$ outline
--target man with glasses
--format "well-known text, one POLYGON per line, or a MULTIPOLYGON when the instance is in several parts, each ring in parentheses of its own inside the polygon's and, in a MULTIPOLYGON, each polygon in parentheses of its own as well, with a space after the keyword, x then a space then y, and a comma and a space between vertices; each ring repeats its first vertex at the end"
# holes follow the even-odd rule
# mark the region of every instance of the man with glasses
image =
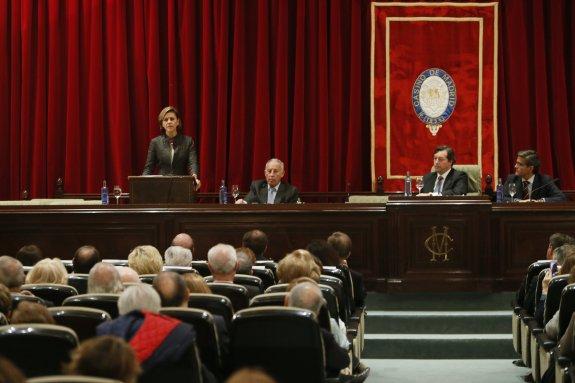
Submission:
POLYGON ((554 179, 547 175, 539 173, 540 162, 536 151, 532 150, 522 150, 517 153, 517 157, 515 165, 515 174, 509 175, 504 185, 505 196, 506 200, 511 200, 510 189, 510 185, 515 185, 516 192, 513 200, 519 202, 554 202, 565 201, 566 197, 556 185, 554 179))
POLYGON ((423 178, 424 185, 419 196, 427 196, 431 195, 438 196, 444 196, 465 195, 468 191, 468 175, 464 172, 453 169, 452 167, 455 162, 455 155, 453 149, 448 146, 438 146, 434 152, 434 159, 433 172, 426 174, 423 178))

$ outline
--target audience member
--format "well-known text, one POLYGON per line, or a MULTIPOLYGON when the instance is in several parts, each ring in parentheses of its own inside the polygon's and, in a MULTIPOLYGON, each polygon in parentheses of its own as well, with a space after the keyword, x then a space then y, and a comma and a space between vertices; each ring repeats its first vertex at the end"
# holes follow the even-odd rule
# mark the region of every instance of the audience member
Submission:
POLYGON ((4 315, 7 318, 9 318, 11 314, 12 308, 12 297, 10 291, 5 285, 1 284, 0 285, 0 313, 4 315))
POLYGON ((210 288, 205 281, 201 275, 194 273, 186 273, 182 276, 185 282, 188 289, 191 294, 195 293, 206 294, 213 294, 210 288))
POLYGON ((173 239, 171 245, 174 246, 180 246, 190 250, 193 254, 195 251, 195 247, 193 239, 191 236, 185 233, 178 233, 173 239))
POLYGON ((14 257, 21 262, 23 266, 33 266, 39 261, 44 258, 43 254, 41 250, 38 246, 31 244, 33 245, 26 245, 20 248, 14 257))
POLYGON ((208 266, 214 279, 214 282, 222 282, 233 283, 238 265, 236 253, 235 249, 229 245, 220 243, 212 247, 208 252, 208 266))
POLYGON ((99 262, 91 268, 88 279, 88 285, 87 292, 91 294, 96 293, 109 293, 118 294, 123 291, 123 286, 120 277, 120 275, 115 266, 111 264, 103 262, 99 262))
POLYGON ((163 265, 163 261, 159 251, 155 247, 148 245, 142 245, 144 246, 139 246, 132 250, 128 257, 128 265, 140 275, 147 274, 157 274, 162 271, 163 265))
POLYGON ((120 276, 120 279, 123 284, 128 283, 140 283, 140 280, 137 272, 131 268, 130 267, 120 266, 116 266, 116 268, 120 276))
POLYGON ((178 273, 167 271, 163 271, 156 276, 153 282, 153 287, 158 293, 161 299, 161 303, 162 307, 187 307, 187 304, 189 295, 189 291, 182 277, 178 273))
POLYGON ((177 266, 190 267, 192 263, 193 259, 192 253, 189 249, 179 246, 171 246, 167 248, 164 254, 165 264, 167 266, 177 266))
POLYGON ((24 374, 8 359, 0 355, 0 383, 26 383, 26 378, 24 374))
POLYGON ((266 234, 263 231, 255 229, 257 230, 252 230, 245 233, 242 239, 242 246, 250 249, 254 252, 257 261, 270 260, 263 255, 267 249, 268 245, 268 239, 266 234))
POLYGON ((306 250, 299 249, 287 254, 278 264, 277 271, 277 275, 280 283, 289 283, 294 279, 301 277, 308 277, 319 283, 319 278, 321 274, 321 268, 316 263, 312 255, 306 250))
MULTIPOLYGON (((316 283, 304 282, 295 286, 288 295, 286 301, 287 306, 302 308, 309 310, 318 315, 321 308, 325 303, 322 293, 316 283)), ((349 366, 350 360, 346 350, 340 347, 336 342, 331 332, 321 328, 324 344, 326 363, 326 370, 327 376, 337 376, 341 370, 349 366)))
POLYGON ((58 284, 66 284, 68 275, 65 267, 59 258, 45 258, 34 265, 32 269, 28 273, 25 280, 27 284, 51 283, 58 284))
POLYGON ((21 287, 24 283, 26 277, 24 271, 22 263, 16 259, 5 255, 0 257, 0 283, 4 285, 12 292, 21 292, 21 287))
POLYGON ((355 306, 362 307, 365 305, 365 299, 367 295, 363 280, 363 275, 349 267, 347 260, 351 255, 352 249, 352 242, 350 237, 345 233, 337 231, 333 233, 328 237, 327 241, 334 249, 339 259, 339 262, 338 266, 344 270, 347 268, 351 274, 352 280, 354 300, 355 306))
MULTIPOLYGON (((560 270, 560 274, 571 274, 570 279, 573 279, 575 282, 575 270, 572 269, 575 267, 575 245, 564 245, 554 250, 560 252, 565 251, 565 260, 560 270)), ((557 310, 551 319, 550 319, 545 326, 545 333, 552 339, 557 339, 559 331, 559 310, 557 310)), ((572 284, 574 282, 568 281, 572 284)))
MULTIPOLYGON (((178 320, 158 314, 161 304, 161 298, 152 286, 143 283, 128 287, 121 295, 118 302, 118 307, 120 316, 114 320, 103 323, 97 327, 97 335, 114 335, 122 338, 129 342, 133 349, 144 373, 150 381, 161 378, 167 381, 175 381, 189 375, 192 366, 189 353, 196 336, 193 327, 178 320)), ((215 381, 213 375, 205 369, 201 369, 205 381, 215 381)))
POLYGON ((99 251, 93 246, 89 245, 85 245, 77 249, 73 257, 72 263, 73 265, 73 273, 89 273, 92 267, 97 263, 103 261, 99 251))
POLYGON ((225 383, 277 383, 275 380, 262 370, 255 368, 242 368, 231 375, 225 383))
POLYGON ((128 383, 136 383, 141 370, 134 351, 125 340, 116 336, 100 336, 83 341, 71 354, 71 361, 65 369, 68 374, 73 375, 81 375, 113 379, 128 383))
POLYGON ((314 256, 318 258, 322 265, 327 266, 339 266, 339 259, 336 253, 334 248, 326 240, 320 239, 314 239, 307 245, 306 250, 310 252, 314 256))
POLYGON ((238 263, 238 267, 237 274, 243 274, 252 275, 252 268, 256 261, 255 253, 249 248, 245 247, 235 248, 238 263))
POLYGON ((45 306, 34 302, 22 301, 18 305, 13 311, 10 320, 11 324, 56 324, 53 318, 45 306))

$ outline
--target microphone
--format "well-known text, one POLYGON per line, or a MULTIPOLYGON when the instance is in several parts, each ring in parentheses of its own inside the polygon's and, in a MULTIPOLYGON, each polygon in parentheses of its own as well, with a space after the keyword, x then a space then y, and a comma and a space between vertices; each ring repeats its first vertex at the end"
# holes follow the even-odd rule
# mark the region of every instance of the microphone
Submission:
POLYGON ((551 180, 536 188, 531 190, 531 191, 529 194, 529 199, 531 199, 531 195, 534 194, 532 193, 546 187, 560 180, 558 179, 560 178, 555 178, 551 180))

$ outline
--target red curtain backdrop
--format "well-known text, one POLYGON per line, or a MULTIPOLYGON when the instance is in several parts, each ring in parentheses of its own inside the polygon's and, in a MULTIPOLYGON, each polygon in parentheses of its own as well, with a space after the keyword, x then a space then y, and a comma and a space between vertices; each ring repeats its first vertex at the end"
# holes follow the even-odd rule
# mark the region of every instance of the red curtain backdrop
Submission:
MULTIPOLYGON (((370 190, 369 57, 370 1, 366 0, 86 0, 0 0, 0 147, 0 199, 17 199, 26 188, 32 197, 52 197, 56 178, 63 176, 67 193, 98 192, 102 180, 127 187, 126 176, 141 173, 149 140, 159 133, 156 120, 159 109, 170 103, 182 111, 185 133, 197 139, 203 191, 214 191, 222 177, 246 190, 251 178, 262 177, 265 160, 274 155, 286 161, 289 181, 306 191, 343 191, 349 181, 352 190, 370 190)), ((499 87, 499 154, 501 174, 511 171, 516 150, 531 147, 541 152, 543 171, 561 178, 563 188, 575 190, 575 110, 574 106, 575 80, 575 6, 571 0, 508 0, 500 3, 499 87)))

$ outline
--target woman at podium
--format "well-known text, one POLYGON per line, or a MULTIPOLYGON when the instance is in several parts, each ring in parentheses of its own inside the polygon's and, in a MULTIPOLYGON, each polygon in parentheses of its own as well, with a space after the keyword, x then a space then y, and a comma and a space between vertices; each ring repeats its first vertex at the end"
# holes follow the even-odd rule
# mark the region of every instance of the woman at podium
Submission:
POLYGON ((167 106, 161 110, 158 116, 158 121, 161 132, 159 136, 152 139, 149 146, 146 163, 143 171, 143 175, 152 175, 157 166, 159 170, 159 174, 168 176, 175 175, 190 175, 195 178, 198 189, 201 183, 197 175, 198 169, 197 153, 194 140, 191 137, 183 135, 181 121, 179 113, 175 107, 171 106, 167 106))

